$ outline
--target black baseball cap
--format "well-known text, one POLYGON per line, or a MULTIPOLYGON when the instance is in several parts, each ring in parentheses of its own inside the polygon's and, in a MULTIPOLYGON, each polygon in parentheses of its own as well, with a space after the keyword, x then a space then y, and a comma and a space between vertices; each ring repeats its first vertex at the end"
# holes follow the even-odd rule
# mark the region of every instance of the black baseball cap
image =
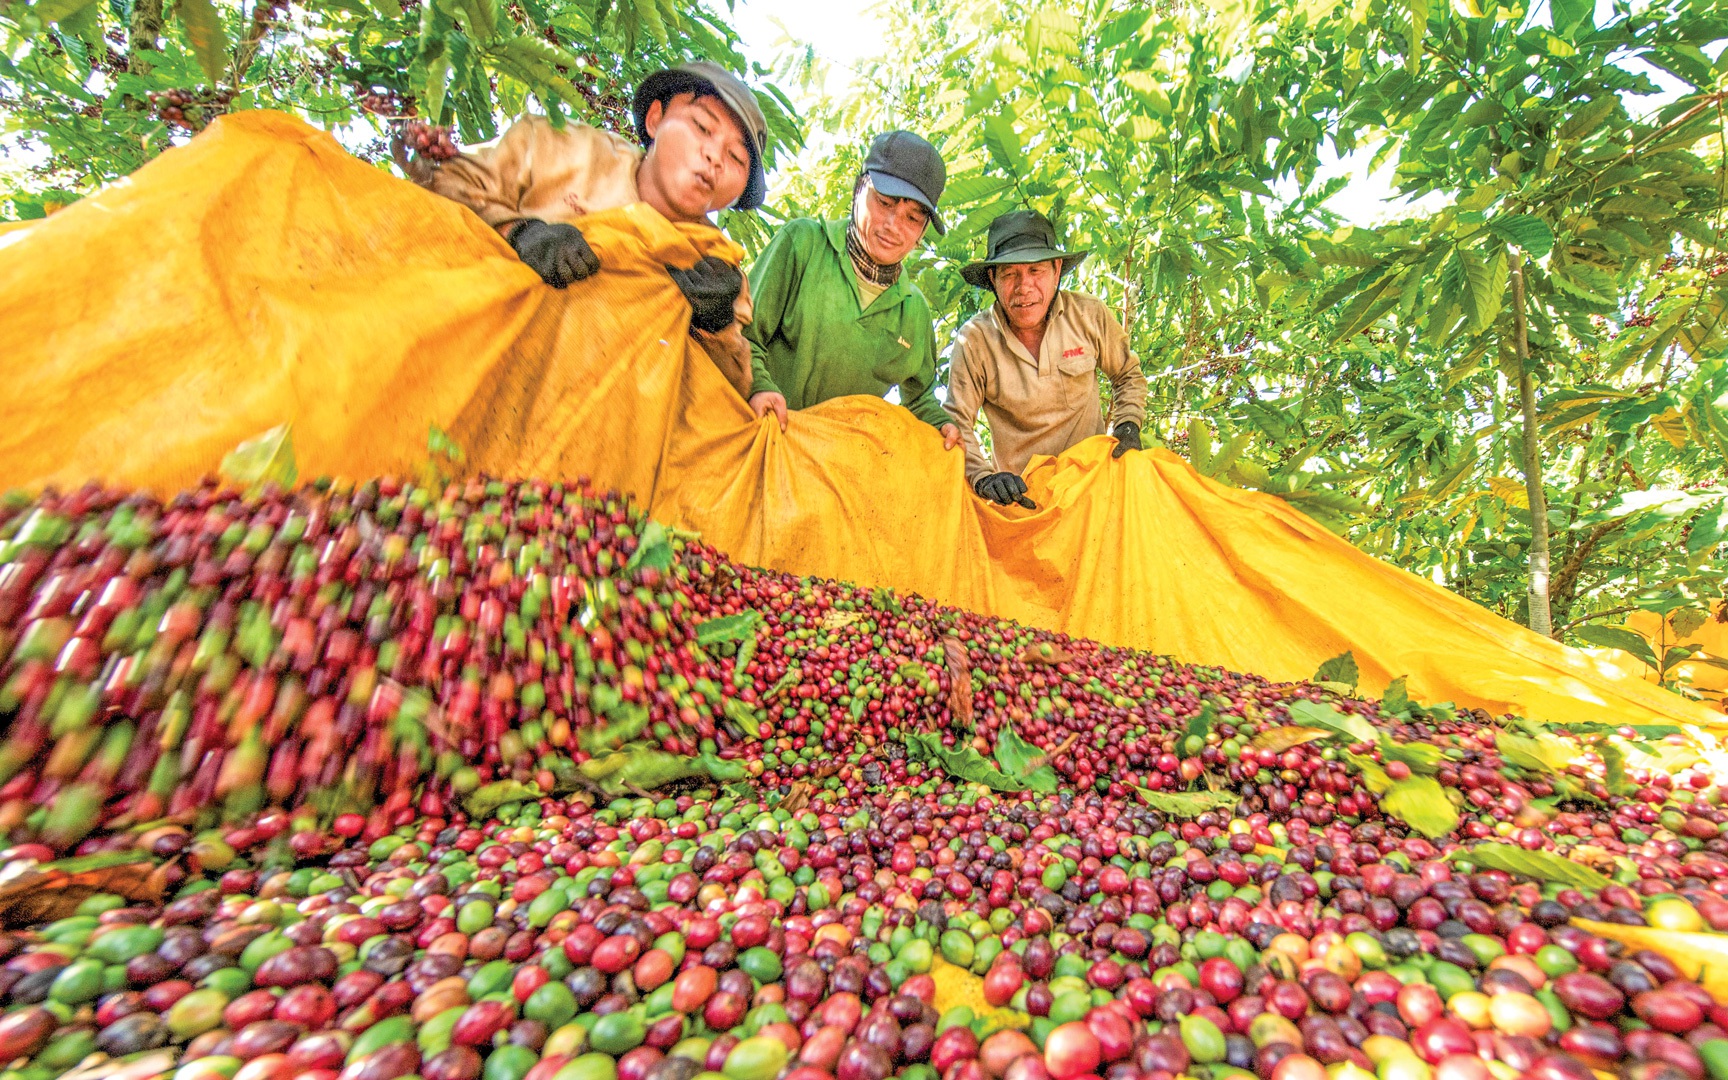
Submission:
POLYGON ((766 121, 755 96, 746 84, 721 66, 709 61, 696 61, 660 71, 644 79, 634 94, 633 113, 638 140, 646 147, 651 141, 646 129, 646 115, 650 105, 687 93, 714 96, 724 103, 737 119, 745 132, 750 162, 750 174, 743 193, 734 205, 737 210, 752 210, 762 206, 766 196, 766 181, 763 160, 766 138, 766 121))
POLYGON ((929 212, 932 224, 940 235, 947 231, 936 206, 947 182, 945 165, 940 154, 932 144, 914 133, 901 130, 881 134, 872 141, 863 167, 874 188, 883 195, 893 198, 908 198, 920 204, 929 212))

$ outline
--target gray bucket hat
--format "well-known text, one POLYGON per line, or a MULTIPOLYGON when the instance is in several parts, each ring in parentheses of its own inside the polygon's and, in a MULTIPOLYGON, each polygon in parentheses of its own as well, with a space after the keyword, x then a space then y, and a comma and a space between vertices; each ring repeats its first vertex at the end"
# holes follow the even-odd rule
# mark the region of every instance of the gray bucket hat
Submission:
POLYGON ((725 103, 744 129, 750 158, 750 174, 743 193, 734 205, 735 210, 752 210, 762 206, 766 196, 766 180, 763 162, 766 140, 766 120, 750 88, 729 71, 710 61, 696 61, 660 71, 644 79, 634 94, 633 113, 638 140, 645 146, 651 141, 646 130, 646 115, 651 104, 684 93, 711 93, 725 103))
POLYGON ((986 258, 962 268, 960 273, 968 283, 981 289, 992 290, 989 270, 999 266, 1054 261, 1062 263, 1060 273, 1064 274, 1085 259, 1089 251, 1062 251, 1053 225, 1044 215, 1032 210, 1018 210, 1006 213, 993 220, 988 229, 986 258))

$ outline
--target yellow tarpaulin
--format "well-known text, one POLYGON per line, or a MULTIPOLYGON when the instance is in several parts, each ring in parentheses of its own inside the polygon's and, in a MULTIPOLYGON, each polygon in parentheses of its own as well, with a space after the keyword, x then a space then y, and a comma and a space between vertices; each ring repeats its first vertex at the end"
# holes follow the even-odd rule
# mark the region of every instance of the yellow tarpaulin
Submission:
POLYGON ((1036 512, 987 506, 963 485, 961 455, 904 410, 872 398, 841 399, 794 415, 789 433, 757 421, 685 331, 689 310, 661 267, 688 264, 727 245, 711 231, 674 227, 641 205, 590 217, 582 226, 607 270, 561 293, 544 286, 478 218, 348 155, 331 139, 286 116, 261 113, 231 117, 102 194, 28 227, 0 234, 0 486, 77 485, 92 476, 169 491, 196 482, 239 442, 287 420, 303 476, 411 474, 426 461, 428 428, 444 428, 478 468, 497 474, 585 477, 634 493, 657 517, 692 529, 744 562, 910 591, 980 612, 1282 679, 1310 677, 1324 659, 1353 650, 1368 690, 1404 674, 1416 696, 1556 720, 1709 722, 1712 714, 1583 654, 1534 635, 1446 591, 1361 553, 1274 497, 1219 486, 1163 450, 1110 459, 1111 440, 1098 437, 1028 470, 1036 512))

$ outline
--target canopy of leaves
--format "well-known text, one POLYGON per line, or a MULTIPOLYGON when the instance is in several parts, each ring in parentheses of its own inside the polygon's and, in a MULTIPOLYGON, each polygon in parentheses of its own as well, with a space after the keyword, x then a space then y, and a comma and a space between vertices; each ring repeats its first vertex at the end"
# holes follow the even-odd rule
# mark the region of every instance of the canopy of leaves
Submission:
MULTIPOLYGON (((868 136, 895 126, 922 131, 943 149, 950 167, 947 237, 932 237, 916 272, 945 337, 991 298, 961 282, 956 269, 979 256, 989 220, 1024 205, 1049 213, 1072 246, 1093 254, 1066 284, 1103 297, 1123 318, 1151 385, 1147 429, 1216 481, 1276 494, 1371 552, 1522 620, 1531 536, 1512 334, 1512 261, 1523 268, 1553 556, 1552 603, 1557 634, 1590 645, 1578 630, 1633 610, 1705 614, 1724 587, 1716 552, 1728 528, 1723 466, 1728 446, 1728 255, 1721 251, 1728 180, 1723 158, 1726 14, 1720 6, 1676 0, 1519 6, 1399 0, 1133 5, 1090 0, 888 0, 882 58, 861 68, 857 92, 806 110, 839 147, 782 184, 784 211, 843 215, 868 136), (1411 204, 1345 221, 1336 198, 1353 167, 1379 170, 1411 204)), ((1638 654, 1664 675, 1692 652, 1638 654)))
MULTIPOLYGON (((372 160, 384 160, 392 124, 411 116, 454 127, 460 142, 487 142, 524 111, 598 125, 633 136, 630 103, 633 86, 645 74, 688 59, 707 58, 749 75, 733 31, 718 10, 697 0, 102 0, 0 0, 0 110, 7 116, 7 157, 28 163, 22 173, 0 173, 0 216, 37 217, 131 171, 232 109, 267 108, 291 112, 334 132, 350 149, 372 160)), ((802 135, 789 101, 756 71, 753 78, 769 127, 771 151, 800 146, 802 135)))

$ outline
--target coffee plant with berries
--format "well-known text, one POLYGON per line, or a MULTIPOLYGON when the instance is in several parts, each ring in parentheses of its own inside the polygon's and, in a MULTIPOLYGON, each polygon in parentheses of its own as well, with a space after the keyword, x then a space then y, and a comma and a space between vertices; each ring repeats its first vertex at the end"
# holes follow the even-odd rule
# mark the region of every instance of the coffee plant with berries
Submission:
POLYGON ((191 132, 200 131, 217 116, 226 112, 234 94, 229 90, 192 90, 176 89, 160 92, 152 91, 148 96, 148 101, 163 122, 173 128, 191 132))
POLYGON ((460 152, 454 143, 450 128, 431 125, 419 120, 409 120, 401 128, 401 138, 405 148, 433 161, 446 161, 456 156, 460 152))
MULTIPOLYGON (((23 189, 8 199, 12 216, 42 213, 42 200, 24 192, 53 187, 57 204, 119 178, 233 110, 267 108, 293 112, 337 133, 356 153, 383 147, 405 118, 453 130, 452 140, 486 142, 526 109, 618 129, 634 83, 653 70, 701 56, 747 71, 725 17, 700 3, 647 0, 600 4, 585 0, 523 5, 486 0, 478 6, 439 0, 429 3, 258 0, 178 3, 141 0, 123 10, 92 1, 47 5, 0 1, 0 36, 7 59, 0 66, 0 100, 8 114, 11 138, 32 148, 28 170, 6 181, 23 189)), ((761 103, 772 119, 773 150, 798 144, 800 133, 785 97, 765 88, 761 103)))

